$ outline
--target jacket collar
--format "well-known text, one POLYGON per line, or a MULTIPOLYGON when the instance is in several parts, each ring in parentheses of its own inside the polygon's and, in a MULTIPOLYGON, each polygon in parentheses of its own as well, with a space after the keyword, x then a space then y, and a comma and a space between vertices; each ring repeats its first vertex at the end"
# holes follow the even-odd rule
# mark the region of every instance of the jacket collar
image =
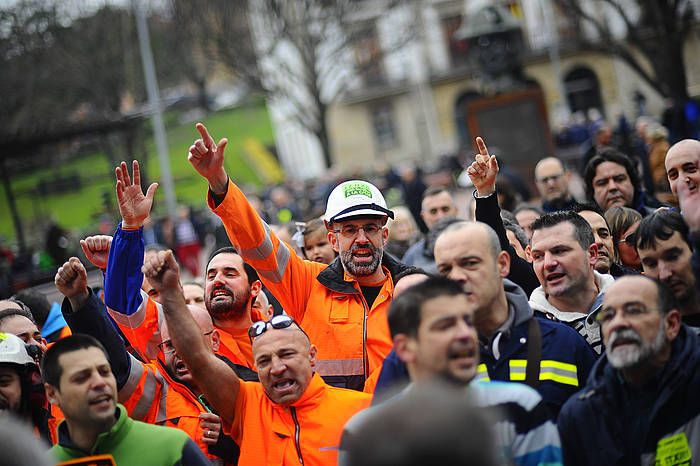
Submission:
POLYGON ((527 294, 516 284, 508 279, 504 279, 503 282, 507 300, 510 308, 514 309, 514 314, 513 327, 516 327, 524 322, 528 321, 533 315, 533 311, 528 302, 527 294))
POLYGON ((596 285, 599 291, 590 309, 579 312, 563 312, 555 307, 549 302, 542 286, 535 289, 531 294, 529 303, 532 308, 543 313, 552 315, 558 320, 562 322, 572 322, 587 317, 601 305, 605 290, 614 282, 614 278, 608 274, 603 274, 593 271, 596 285))
POLYGON ((314 373, 306 389, 300 398, 289 406, 284 406, 270 402, 274 410, 279 414, 272 416, 270 430, 281 436, 290 436, 294 435, 294 425, 290 424, 287 412, 293 408, 296 412, 303 411, 310 411, 320 404, 328 387, 320 376, 316 373, 314 373))
POLYGON ((94 444, 90 451, 84 451, 72 442, 66 421, 62 422, 58 428, 58 444, 63 448, 84 454, 95 454, 104 451, 110 451, 120 442, 128 432, 130 426, 133 422, 129 417, 125 408, 122 404, 117 404, 117 408, 115 412, 116 422, 109 431, 98 434, 94 444))
POLYGON ((320 398, 325 392, 328 386, 327 385, 318 373, 314 372, 308 386, 300 398, 291 405, 297 409, 301 409, 318 404, 320 398))

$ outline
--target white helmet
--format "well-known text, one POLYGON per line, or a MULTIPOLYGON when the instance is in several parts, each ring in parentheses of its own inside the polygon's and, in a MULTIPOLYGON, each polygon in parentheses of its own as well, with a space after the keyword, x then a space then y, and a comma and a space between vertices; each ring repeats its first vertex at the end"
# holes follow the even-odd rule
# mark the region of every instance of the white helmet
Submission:
POLYGON ((366 216, 378 216, 394 218, 394 213, 387 208, 386 202, 380 191, 372 184, 368 182, 360 180, 350 180, 342 183, 335 187, 328 198, 326 211, 324 216, 324 220, 329 223, 351 217, 366 216))
POLYGON ((27 351, 24 341, 12 334, 0 332, 0 364, 7 363, 17 364, 21 366, 30 365, 36 366, 35 360, 31 357, 27 351))

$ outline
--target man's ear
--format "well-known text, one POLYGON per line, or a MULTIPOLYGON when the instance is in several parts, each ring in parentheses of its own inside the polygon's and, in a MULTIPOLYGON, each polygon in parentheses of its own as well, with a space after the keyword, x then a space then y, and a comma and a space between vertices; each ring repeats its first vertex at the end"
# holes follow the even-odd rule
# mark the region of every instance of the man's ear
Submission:
POLYGON ((251 299, 252 297, 251 304, 260 292, 262 288, 262 284, 260 280, 256 280, 250 285, 250 289, 251 299))
POLYGON ((312 370, 313 369, 314 369, 316 365, 317 359, 317 349, 315 345, 311 344, 309 350, 309 358, 312 370))
POLYGON ((328 230, 327 237, 328 241, 332 248, 336 253, 339 253, 339 247, 337 235, 332 231, 330 226, 328 226, 328 230))
POLYGON ((589 257, 589 264, 593 267, 597 261, 598 255, 598 246, 595 242, 589 246, 589 247, 587 252, 589 257))
POLYGON ((44 386, 48 401, 53 405, 60 406, 60 395, 57 390, 54 386, 44 382, 44 386))
POLYGON ((510 271, 510 267, 511 259, 509 254, 505 251, 501 251, 497 257, 497 264, 500 276, 504 278, 507 277, 510 271))
POLYGON ((220 347, 221 341, 219 331, 215 328, 210 335, 211 339, 211 347, 213 352, 216 353, 218 352, 220 347))
POLYGON ((407 364, 415 362, 416 354, 416 348, 415 339, 405 334, 396 334, 393 339, 394 345, 394 349, 396 353, 400 360, 407 364))
POLYGON ((679 334, 682 322, 680 311, 673 309, 664 316, 666 324, 666 337, 668 341, 673 341, 679 334))
POLYGON ((533 262, 532 255, 532 249, 530 244, 528 244, 525 248, 525 250, 526 260, 531 263, 533 262))

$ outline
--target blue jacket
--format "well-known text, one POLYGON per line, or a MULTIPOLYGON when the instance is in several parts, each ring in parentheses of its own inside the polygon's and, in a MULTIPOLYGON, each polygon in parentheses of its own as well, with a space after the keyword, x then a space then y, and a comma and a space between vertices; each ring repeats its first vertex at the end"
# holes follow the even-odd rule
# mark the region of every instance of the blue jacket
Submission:
MULTIPOLYGON (((504 287, 511 312, 512 320, 509 327, 503 331, 498 339, 498 358, 496 358, 494 348, 495 335, 488 344, 480 343, 480 352, 481 362, 476 380, 524 381, 527 356, 528 324, 531 318, 536 318, 540 326, 542 341, 540 383, 537 388, 554 419, 568 398, 583 387, 596 358, 594 352, 581 336, 567 325, 534 317, 526 296, 522 289, 508 280, 504 280, 504 287)), ((408 382, 408 373, 404 364, 392 350, 385 360, 375 390, 375 398, 379 400, 408 382)))
POLYGON ((649 387, 652 392, 646 391, 650 402, 646 403, 637 396, 637 391, 627 390, 618 370, 609 365, 606 355, 602 356, 595 366, 585 388, 566 403, 559 418, 559 428, 566 465, 626 465, 655 464, 691 464, 682 460, 686 457, 695 460, 700 456, 700 345, 699 337, 682 325, 680 333, 673 343, 671 358, 649 387), (628 432, 631 424, 640 426, 640 432, 645 432, 641 439, 632 439, 631 444, 638 446, 638 451, 625 451, 623 432, 628 432), (645 413, 630 419, 622 419, 621 406, 637 406, 645 413), (677 462, 668 461, 673 456, 677 462))
POLYGON ((537 389, 555 419, 566 400, 583 387, 596 360, 596 355, 583 337, 567 325, 535 317, 523 290, 512 282, 504 279, 504 287, 513 319, 511 325, 505 330, 494 335, 488 343, 481 342, 480 347, 481 361, 477 378, 484 380, 519 381, 524 382, 527 356, 528 324, 531 318, 536 318, 540 326, 542 342, 539 384, 537 389), (498 358, 496 354, 495 341, 498 341, 498 358), (496 338, 499 333, 501 338, 496 338))

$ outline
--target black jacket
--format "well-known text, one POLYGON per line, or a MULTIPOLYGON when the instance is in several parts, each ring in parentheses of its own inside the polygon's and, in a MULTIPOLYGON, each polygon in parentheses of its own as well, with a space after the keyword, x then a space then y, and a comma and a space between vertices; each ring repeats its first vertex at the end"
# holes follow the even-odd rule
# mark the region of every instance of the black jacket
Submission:
POLYGON ((641 404, 646 415, 641 414, 635 418, 624 420, 621 415, 621 407, 640 402, 636 391, 628 390, 618 371, 609 364, 607 357, 603 355, 595 365, 585 388, 570 399, 563 407, 558 422, 566 465, 628 465, 655 464, 687 464, 682 462, 663 462, 670 455, 678 455, 675 459, 682 459, 682 455, 691 452, 694 460, 700 455, 700 344, 700 339, 684 326, 672 344, 672 354, 662 371, 655 377, 648 389, 653 390, 650 404, 641 404), (638 446, 638 451, 624 451, 624 434, 631 425, 641 426, 640 432, 647 433, 631 443, 638 446), (657 451, 663 456, 657 458, 657 451))

